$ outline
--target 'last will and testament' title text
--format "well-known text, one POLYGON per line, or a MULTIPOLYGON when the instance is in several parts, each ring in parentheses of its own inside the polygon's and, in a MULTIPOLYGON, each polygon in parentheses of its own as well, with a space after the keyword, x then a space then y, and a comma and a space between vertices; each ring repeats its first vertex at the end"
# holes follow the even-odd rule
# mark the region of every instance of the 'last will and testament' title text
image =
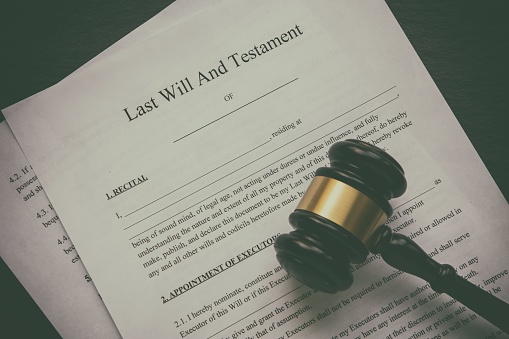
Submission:
POLYGON ((206 72, 199 71, 196 79, 194 83, 187 77, 180 80, 169 86, 158 91, 159 96, 152 97, 142 104, 137 106, 135 110, 124 107, 123 111, 130 122, 160 107, 155 98, 160 97, 164 98, 165 102, 171 102, 175 100, 179 97, 192 91, 197 87, 201 86, 227 73, 231 67, 237 68, 266 54, 298 37, 304 34, 299 25, 295 25, 295 27, 269 40, 265 43, 254 45, 252 49, 242 53, 235 53, 231 54, 224 60, 220 59, 218 67, 206 72))

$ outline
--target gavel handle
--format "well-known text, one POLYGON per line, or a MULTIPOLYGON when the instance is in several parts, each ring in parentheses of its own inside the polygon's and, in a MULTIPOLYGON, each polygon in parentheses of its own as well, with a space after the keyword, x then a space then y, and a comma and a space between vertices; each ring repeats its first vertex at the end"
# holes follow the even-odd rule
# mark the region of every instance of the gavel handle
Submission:
POLYGON ((458 275, 452 266, 446 264, 442 265, 430 257, 413 241, 405 235, 395 233, 387 226, 381 225, 370 238, 370 248, 371 252, 380 254, 386 263, 395 268, 419 277, 429 282, 432 289, 439 293, 446 293, 503 331, 509 334, 509 304, 508 304, 475 285, 458 275))

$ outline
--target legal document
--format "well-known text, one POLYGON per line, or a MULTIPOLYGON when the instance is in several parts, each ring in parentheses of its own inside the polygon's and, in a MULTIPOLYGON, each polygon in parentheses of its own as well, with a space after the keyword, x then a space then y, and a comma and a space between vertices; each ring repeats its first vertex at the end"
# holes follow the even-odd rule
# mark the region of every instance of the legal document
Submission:
MULTIPOLYGON (((174 338, 349 337, 480 337, 501 334, 497 329, 452 298, 433 292, 426 282, 388 267, 376 254, 352 268, 355 281, 350 290, 334 295, 322 294, 296 282, 277 263, 272 246, 277 235, 291 230, 286 217, 296 206, 316 168, 328 165, 327 148, 334 142, 346 139, 364 140, 385 149, 403 165, 410 186, 404 197, 391 201, 395 212, 387 222, 394 230, 409 235, 435 259, 453 265, 462 276, 508 301, 507 265, 500 253, 507 253, 505 224, 509 211, 502 196, 384 2, 357 3, 330 1, 315 6, 303 1, 234 1, 215 6, 149 39, 95 63, 43 93, 5 110, 5 116, 73 242, 123 338, 174 338)), ((30 199, 28 190, 20 197, 30 199)))

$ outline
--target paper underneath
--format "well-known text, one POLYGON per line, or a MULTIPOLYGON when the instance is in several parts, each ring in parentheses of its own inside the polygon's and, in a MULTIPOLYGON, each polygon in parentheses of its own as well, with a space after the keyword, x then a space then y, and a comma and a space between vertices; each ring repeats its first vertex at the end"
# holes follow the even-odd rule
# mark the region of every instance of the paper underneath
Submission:
MULTIPOLYGON (((0 240, 0 255, 63 338, 116 338, 120 335, 101 299, 73 244, 64 229, 42 187, 20 147, 6 122, 0 122, 0 175, 3 179, 0 209, 3 221, 0 240)), ((83 68, 115 52, 145 39, 207 8, 202 1, 188 1, 178 1, 167 8, 153 18, 92 60, 83 68)))

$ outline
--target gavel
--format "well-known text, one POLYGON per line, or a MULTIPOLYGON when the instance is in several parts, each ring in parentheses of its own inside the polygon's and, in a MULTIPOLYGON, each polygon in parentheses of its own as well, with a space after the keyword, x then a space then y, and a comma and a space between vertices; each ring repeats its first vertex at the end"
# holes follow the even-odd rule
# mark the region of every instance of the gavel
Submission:
POLYGON ((294 230, 289 233, 278 235, 274 245, 277 258, 282 267, 293 277, 300 282, 318 291, 329 293, 334 293, 348 289, 353 283, 353 276, 349 265, 365 262, 369 253, 379 254, 386 263, 397 269, 419 277, 427 281, 435 292, 446 293, 505 332, 509 334, 509 305, 458 275, 451 265, 439 263, 426 254, 415 242, 405 235, 393 233, 391 228, 383 224, 393 213, 389 200, 401 196, 406 191, 407 183, 403 168, 394 158, 380 148, 360 140, 345 140, 333 144, 329 150, 330 166, 318 168, 313 179, 294 211, 289 215, 289 221, 294 230))

